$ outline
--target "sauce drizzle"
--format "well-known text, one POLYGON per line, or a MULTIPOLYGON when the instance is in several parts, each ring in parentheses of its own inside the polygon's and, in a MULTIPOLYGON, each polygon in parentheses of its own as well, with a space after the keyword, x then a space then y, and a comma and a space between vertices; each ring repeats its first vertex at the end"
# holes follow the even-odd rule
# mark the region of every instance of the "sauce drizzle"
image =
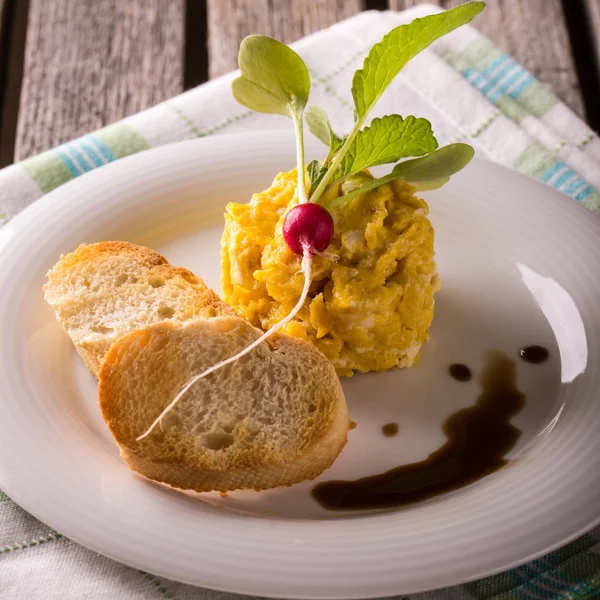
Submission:
POLYGON ((472 376, 472 373, 469 367, 464 364, 456 363, 449 366, 448 370, 451 377, 458 381, 465 382, 471 380, 472 376))
POLYGON ((332 481, 320 483, 313 488, 313 497, 324 507, 331 510, 349 510, 397 507, 428 499, 443 493, 458 489, 502 468, 509 462, 505 456, 515 445, 520 436, 520 430, 510 424, 510 419, 523 408, 526 396, 516 387, 516 363, 500 351, 489 353, 479 379, 482 391, 474 405, 454 413, 443 423, 443 430, 448 439, 446 443, 423 461, 394 468, 384 473, 352 481, 332 481))
POLYGON ((399 431, 399 427, 397 423, 392 422, 384 425, 383 424, 382 431, 383 435, 387 437, 391 437, 395 436, 398 432, 399 431))
POLYGON ((529 363, 535 364, 539 364, 545 362, 549 356, 549 352, 547 348, 537 345, 532 345, 521 349, 519 352, 521 359, 529 363))

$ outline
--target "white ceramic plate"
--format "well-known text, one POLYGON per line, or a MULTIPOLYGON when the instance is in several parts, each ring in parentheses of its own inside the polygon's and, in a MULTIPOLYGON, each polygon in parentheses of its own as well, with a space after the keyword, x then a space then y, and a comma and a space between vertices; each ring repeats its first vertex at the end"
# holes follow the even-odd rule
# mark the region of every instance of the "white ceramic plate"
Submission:
POLYGON ((528 396, 525 408, 512 421, 523 432, 508 467, 456 492, 399 510, 343 514, 325 511, 310 497, 311 483, 273 492, 232 494, 227 500, 209 496, 203 501, 154 485, 128 471, 98 413, 95 385, 44 302, 41 289, 46 272, 60 256, 83 242, 120 238, 152 246, 174 263, 189 267, 218 290, 219 250, 223 208, 228 201, 247 201, 252 193, 267 187, 275 174, 294 165, 293 138, 277 132, 208 138, 154 149, 103 167, 53 191, 8 224, 0 233, 0 485, 17 503, 60 532, 86 546, 128 564, 167 577, 207 587, 266 596, 314 598, 357 598, 389 596, 456 584, 518 565, 569 541, 600 521, 600 376, 600 314, 600 220, 574 202, 534 180, 490 163, 475 161, 443 189, 426 195, 431 205, 443 291, 438 295, 435 321, 419 367, 409 370, 359 376, 344 382, 352 417, 358 424, 338 462, 321 479, 356 478, 424 458, 444 442, 441 424, 452 411, 474 404, 479 392, 478 382, 458 383, 446 375, 449 363, 466 362, 477 374, 487 350, 501 349, 518 362, 518 386, 528 396), (550 361, 532 366, 517 359, 519 348, 536 343, 550 348, 550 361), (381 434, 382 424, 399 422, 400 435, 388 439, 381 434))

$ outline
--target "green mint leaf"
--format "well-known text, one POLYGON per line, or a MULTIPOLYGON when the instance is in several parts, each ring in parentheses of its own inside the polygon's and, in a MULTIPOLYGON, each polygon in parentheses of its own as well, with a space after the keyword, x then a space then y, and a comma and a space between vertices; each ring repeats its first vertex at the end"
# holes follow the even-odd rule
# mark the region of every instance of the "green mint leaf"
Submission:
POLYGON ((389 115, 374 119, 369 126, 359 131, 346 153, 341 162, 337 178, 343 178, 364 169, 383 164, 395 162, 403 158, 419 156, 430 153, 437 148, 437 142, 432 132, 430 121, 425 119, 409 116, 405 119, 398 115, 389 115))
MULTIPOLYGON (((348 187, 348 193, 331 201, 326 205, 329 207, 357 196, 396 179, 403 179, 421 191, 437 189, 449 181, 450 177, 464 168, 472 159, 474 155, 474 149, 466 143, 456 143, 441 148, 423 157, 405 161, 396 165, 390 174, 377 179, 364 180, 360 187, 352 186, 348 187)), ((342 186, 343 191, 346 182, 342 186)))
POLYGON ((439 38, 472 20, 486 5, 482 2, 471 2, 447 11, 417 19, 406 25, 399 26, 391 31, 377 44, 373 46, 365 60, 362 68, 355 73, 352 85, 352 93, 356 110, 357 120, 362 119, 368 113, 384 91, 399 72, 411 59, 439 38))
POLYGON ((320 108, 319 106, 313 105, 306 111, 306 120, 311 133, 330 148, 330 153, 335 153, 341 144, 341 140, 333 131, 326 113, 324 109, 320 108))
POLYGON ((307 171, 309 176, 310 182, 310 188, 311 194, 315 190, 327 171, 327 168, 323 166, 321 162, 314 159, 307 167, 307 171))
POLYGON ((239 61, 241 76, 232 82, 232 92, 237 101, 251 109, 259 112, 289 116, 293 118, 302 111, 308 100, 310 89, 310 79, 306 65, 296 52, 287 46, 269 37, 253 35, 245 38, 240 46, 239 61))

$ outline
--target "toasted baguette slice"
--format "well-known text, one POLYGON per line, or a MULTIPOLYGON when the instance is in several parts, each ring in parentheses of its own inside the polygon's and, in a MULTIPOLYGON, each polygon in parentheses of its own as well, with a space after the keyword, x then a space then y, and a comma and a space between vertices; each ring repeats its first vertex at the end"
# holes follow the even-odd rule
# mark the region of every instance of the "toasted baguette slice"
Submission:
POLYGON ((171 266, 163 256, 147 248, 124 242, 102 242, 88 245, 81 245, 73 252, 63 256, 48 274, 48 281, 44 287, 46 301, 54 308, 59 323, 70 337, 89 370, 96 376, 108 349, 121 336, 152 323, 168 320, 185 322, 200 318, 234 314, 231 308, 227 305, 195 275, 186 269, 171 266))
POLYGON ((315 478, 331 465, 346 443, 349 426, 347 407, 341 386, 331 363, 311 344, 286 335, 276 334, 244 357, 198 381, 147 438, 137 441, 190 378, 221 360, 233 355, 260 336, 261 332, 239 317, 219 317, 182 325, 164 323, 153 325, 120 338, 108 352, 99 376, 99 401, 103 416, 121 450, 121 455, 132 470, 150 479, 178 488, 200 492, 245 489, 262 490, 315 478))

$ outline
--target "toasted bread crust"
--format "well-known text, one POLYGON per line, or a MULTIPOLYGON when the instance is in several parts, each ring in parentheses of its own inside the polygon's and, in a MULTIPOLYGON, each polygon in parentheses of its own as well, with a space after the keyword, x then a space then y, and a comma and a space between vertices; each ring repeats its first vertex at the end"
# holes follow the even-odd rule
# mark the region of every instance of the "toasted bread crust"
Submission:
POLYGON ((70 268, 77 262, 94 260, 96 256, 104 254, 112 254, 127 255, 131 257, 135 257, 137 261, 145 263, 148 266, 155 266, 169 263, 166 258, 149 248, 128 242, 120 241, 103 241, 90 244, 81 244, 72 252, 61 256, 59 261, 53 269, 53 271, 61 268, 70 268))
MULTIPOLYGON (((289 485, 317 477, 332 464, 346 443, 349 422, 347 408, 341 385, 330 362, 312 344, 278 333, 248 355, 244 375, 213 381, 212 405, 221 416, 232 405, 231 418, 240 421, 215 434, 212 429, 198 434, 193 412, 191 424, 184 416, 185 427, 181 431, 165 423, 166 444, 159 435, 137 442, 137 438, 191 375, 198 373, 198 364, 210 365, 240 350, 262 333, 240 318, 189 270, 171 266, 163 256, 147 248, 124 242, 102 242, 82 246, 62 257, 49 273, 44 295, 90 371, 99 378, 99 404, 108 427, 120 447, 122 457, 132 470, 147 478, 176 488, 201 492, 246 489, 260 490, 289 485), (265 420, 253 419, 253 410, 266 399, 280 402, 268 408, 265 420), (225 447, 212 444, 220 435, 233 441, 225 447), (164 319, 159 318, 163 304, 171 313, 164 319), (206 436, 218 436, 208 443, 206 436)), ((201 397, 197 414, 202 414, 204 401, 201 397)))
MULTIPOLYGON (((157 365, 166 364, 173 365, 188 350, 190 341, 198 344, 198 354, 211 355, 219 351, 220 340, 211 332, 226 329, 226 334, 233 338, 241 330, 255 329, 238 317, 221 317, 184 325, 161 323, 130 334, 118 340, 108 352, 99 376, 99 401, 103 417, 121 450, 121 455, 131 469, 149 479, 181 489, 199 492, 217 491, 224 492, 242 489, 262 490, 313 479, 330 467, 346 444, 349 425, 347 408, 342 389, 333 367, 325 357, 309 343, 286 335, 274 334, 268 344, 248 362, 250 370, 259 380, 261 362, 278 361, 272 366, 294 365, 285 383, 295 390, 291 399, 287 394, 283 410, 291 411, 295 405, 310 406, 315 413, 304 413, 303 421, 297 424, 298 431, 305 430, 305 434, 287 430, 278 421, 265 428, 265 433, 284 440, 279 444, 248 443, 244 438, 249 430, 252 413, 236 425, 234 435, 238 445, 212 451, 199 450, 190 431, 196 423, 192 417, 174 417, 185 431, 164 442, 163 437, 171 435, 166 417, 164 430, 139 442, 135 439, 148 424, 148 415, 139 413, 154 402, 157 407, 165 406, 172 397, 162 388, 163 378, 172 378, 173 372, 183 383, 195 373, 185 371, 182 361, 170 370, 157 374, 157 365), (172 450, 181 442, 187 449, 183 455, 172 450), (192 418, 192 422, 181 424, 180 418, 192 418), (291 382, 290 377, 299 375, 301 381, 291 382)), ((235 404, 255 387, 255 381, 245 379, 239 387, 223 389, 223 397, 218 399, 221 407, 230 405, 232 415, 239 409, 235 404)), ((185 400, 189 403, 202 401, 194 398, 185 400)), ((240 338, 236 344, 246 343, 240 338)), ((262 397, 260 389, 255 393, 262 397)))
MULTIPOLYGON (((219 315, 234 315, 233 310, 226 304, 196 276, 187 269, 170 265, 162 255, 148 248, 121 241, 106 241, 92 244, 82 244, 73 252, 62 256, 58 262, 48 274, 48 281, 44 287, 46 300, 54 308, 58 321, 70 337, 88 369, 97 377, 106 352, 118 337, 138 328, 140 324, 135 317, 136 309, 141 312, 145 299, 143 291, 134 296, 126 295, 126 286, 119 290, 114 287, 94 291, 78 289, 77 277, 86 270, 100 266, 108 259, 117 261, 122 277, 126 278, 133 274, 140 283, 150 282, 154 279, 172 282, 174 286, 187 290, 185 305, 181 302, 174 307, 183 313, 182 321, 219 315), (131 314, 126 318, 120 319, 104 310, 100 320, 91 318, 86 324, 89 335, 76 326, 72 308, 73 302, 79 303, 83 309, 93 300, 99 303, 109 300, 111 295, 120 298, 119 307, 125 302, 131 314), (93 334, 94 328, 103 325, 106 320, 119 320, 114 337, 93 334)), ((162 320, 159 315, 155 315, 150 322, 158 322, 162 320)))
POLYGON ((228 472, 204 471, 187 467, 183 465, 158 465, 140 455, 136 455, 127 449, 121 448, 121 456, 131 470, 152 481, 166 484, 176 489, 201 493, 214 491, 223 493, 241 490, 252 490, 258 492, 278 487, 287 487, 317 478, 327 469, 331 467, 346 444, 345 440, 339 444, 338 450, 317 458, 311 457, 305 461, 299 461, 291 465, 277 465, 257 467, 250 469, 240 469, 228 472))

